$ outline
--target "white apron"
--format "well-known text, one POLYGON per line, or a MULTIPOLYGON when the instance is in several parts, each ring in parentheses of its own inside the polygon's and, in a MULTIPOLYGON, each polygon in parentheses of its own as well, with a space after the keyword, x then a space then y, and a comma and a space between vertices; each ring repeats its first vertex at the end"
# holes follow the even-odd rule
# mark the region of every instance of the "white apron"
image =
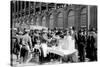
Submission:
POLYGON ((47 44, 46 43, 42 43, 41 45, 43 50, 43 56, 46 57, 47 55, 47 44))

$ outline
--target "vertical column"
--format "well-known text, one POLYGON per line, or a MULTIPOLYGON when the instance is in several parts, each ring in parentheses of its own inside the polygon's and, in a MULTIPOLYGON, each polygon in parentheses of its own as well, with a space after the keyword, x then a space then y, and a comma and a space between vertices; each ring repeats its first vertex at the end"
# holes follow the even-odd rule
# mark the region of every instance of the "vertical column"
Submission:
MULTIPOLYGON (((40 9, 39 14, 41 15, 42 9, 42 4, 41 1, 39 7, 40 9)), ((42 26, 42 18, 40 15, 39 20, 39 25, 42 26)))
POLYGON ((21 18, 22 16, 22 1, 20 1, 20 6, 21 18))
POLYGON ((57 8, 57 4, 55 2, 55 8, 54 6, 55 10, 57 8))
MULTIPOLYGON (((34 14, 35 16, 36 10, 36 2, 34 2, 34 9, 33 16, 34 14)), ((34 21, 34 25, 36 25, 36 18, 34 15, 34 21)))
POLYGON ((15 0, 15 18, 17 18, 17 2, 15 0))
POLYGON ((28 1, 28 24, 30 25, 31 24, 31 20, 30 11, 30 1, 28 1))
POLYGON ((66 19, 66 11, 65 7, 66 9, 66 4, 64 4, 64 15, 63 13, 64 17, 63 15, 64 21, 63 19, 64 24, 63 25, 65 29, 66 27, 67 22, 66 19))
POLYGON ((41 5, 42 7, 42 5, 41 1, 39 6, 40 10, 40 14, 42 10, 42 9, 41 5))
POLYGON ((26 3, 27 7, 26 10, 28 14, 29 17, 30 9, 29 4, 30 6, 29 1, 27 1, 27 5, 26 3))
POLYGON ((24 4, 23 7, 24 5, 23 10, 23 16, 25 16, 25 0, 23 3, 24 4))
POLYGON ((23 22, 22 13, 23 13, 22 10, 23 12, 22 5, 22 1, 20 1, 20 11, 21 23, 23 22))
POLYGON ((24 16, 23 20, 24 22, 23 23, 27 22, 26 21, 25 14, 26 16, 26 1, 24 1, 23 5, 24 3, 23 13, 24 11, 23 16, 24 16))
POLYGON ((48 12, 46 18, 46 27, 50 28, 49 27, 49 22, 50 18, 49 13, 49 5, 50 4, 46 3, 46 9, 48 12))
POLYGON ((10 1, 10 16, 11 14, 10 19, 11 19, 10 24, 11 22, 10 28, 14 27, 13 22, 13 7, 14 9, 13 1, 10 1))
MULTIPOLYGON (((58 25, 58 16, 57 11, 55 11, 54 17, 54 28, 58 26, 57 23, 58 25)), ((54 7, 55 10, 57 9, 57 4, 55 2, 54 7)))
POLYGON ((46 27, 48 27, 49 23, 48 18, 49 20, 48 15, 48 3, 46 3, 46 12, 47 10, 46 17, 46 27))
POLYGON ((48 12, 48 3, 46 3, 46 9, 48 12))
POLYGON ((90 6, 88 4, 88 11, 87 9, 88 13, 88 24, 87 22, 88 29, 89 31, 90 21, 90 6))
POLYGON ((19 12, 21 18, 21 1, 18 1, 19 5, 18 4, 19 10, 20 14, 19 12))
POLYGON ((15 7, 16 9, 15 5, 15 1, 13 1, 14 6, 13 4, 14 10, 14 14, 16 10, 15 7))
POLYGON ((36 2, 34 2, 34 15, 36 12, 36 2))
POLYGON ((98 29, 97 28, 97 19, 98 21, 97 13, 97 9, 98 7, 97 6, 93 6, 94 10, 94 21, 93 25, 94 23, 94 28, 98 29))
POLYGON ((19 18, 19 1, 15 1, 17 2, 17 15, 19 18))
POLYGON ((25 5, 24 10, 24 17, 26 14, 26 1, 24 1, 24 7, 25 5))
POLYGON ((13 18, 15 18, 16 14, 15 15, 16 11, 16 6, 15 1, 11 2, 13 3, 14 12, 13 13, 13 18))
POLYGON ((88 20, 89 22, 88 18, 89 20, 88 13, 88 6, 86 6, 86 33, 88 36, 88 26, 89 25, 88 22, 89 24, 88 20))
POLYGON ((30 9, 31 11, 30 7, 31 9, 30 2, 27 2, 29 3, 29 17, 30 15, 30 9))

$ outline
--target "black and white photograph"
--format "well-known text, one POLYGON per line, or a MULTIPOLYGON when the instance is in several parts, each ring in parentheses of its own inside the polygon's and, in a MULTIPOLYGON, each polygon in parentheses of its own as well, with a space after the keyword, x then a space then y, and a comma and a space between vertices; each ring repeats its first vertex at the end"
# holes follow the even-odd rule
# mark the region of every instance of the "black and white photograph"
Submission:
POLYGON ((65 64, 80 63, 89 62, 87 63, 93 62, 97 62, 98 60, 98 46, 97 42, 98 36, 98 27, 97 14, 98 7, 97 5, 79 4, 60 3, 52 2, 31 1, 19 0, 11 0, 10 3, 10 46, 10 65, 13 67, 31 66, 42 65, 46 65, 65 64))

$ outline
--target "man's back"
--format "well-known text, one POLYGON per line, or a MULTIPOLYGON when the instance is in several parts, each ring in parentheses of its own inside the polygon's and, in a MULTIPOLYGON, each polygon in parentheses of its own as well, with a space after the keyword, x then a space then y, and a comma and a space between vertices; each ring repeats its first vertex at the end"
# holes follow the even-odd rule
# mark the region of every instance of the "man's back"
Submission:
POLYGON ((23 35, 22 39, 24 39, 22 41, 23 45, 28 45, 28 41, 29 43, 31 39, 29 35, 28 34, 24 34, 26 35, 23 35))

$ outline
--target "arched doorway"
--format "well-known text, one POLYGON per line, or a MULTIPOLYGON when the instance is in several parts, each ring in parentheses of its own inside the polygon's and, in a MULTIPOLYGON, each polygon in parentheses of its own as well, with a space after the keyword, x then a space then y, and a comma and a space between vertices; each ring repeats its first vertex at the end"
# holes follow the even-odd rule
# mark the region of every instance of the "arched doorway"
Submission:
POLYGON ((86 12, 87 14, 86 8, 83 8, 81 11, 81 16, 80 23, 81 27, 86 27, 86 12))
POLYGON ((42 20, 42 26, 46 27, 46 17, 43 17, 42 20))
POLYGON ((49 28, 52 29, 54 28, 54 17, 55 16, 51 15, 50 16, 49 28))
POLYGON ((59 28, 63 28, 63 13, 59 13, 58 16, 58 24, 57 24, 59 28))
POLYGON ((73 10, 71 10, 70 12, 69 10, 68 17, 68 27, 73 26, 74 26, 75 20, 75 15, 73 10))

